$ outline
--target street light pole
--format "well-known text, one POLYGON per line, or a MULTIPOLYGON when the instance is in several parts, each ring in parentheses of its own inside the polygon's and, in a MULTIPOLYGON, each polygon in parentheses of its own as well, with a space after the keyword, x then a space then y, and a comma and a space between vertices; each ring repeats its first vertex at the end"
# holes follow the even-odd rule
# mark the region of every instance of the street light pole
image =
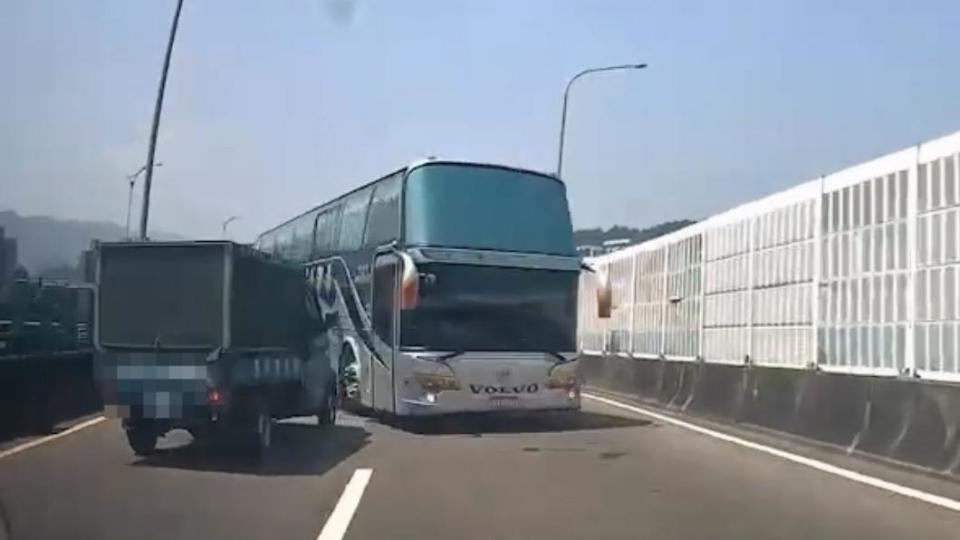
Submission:
POLYGON ((132 202, 133 195, 136 178, 144 168, 142 168, 136 172, 126 177, 129 183, 128 198, 128 202, 126 212, 125 240, 130 240, 130 225, 132 202))
POLYGON ((241 217, 237 216, 232 216, 222 222, 222 232, 221 237, 225 239, 226 239, 226 236, 227 226, 234 221, 238 220, 241 217))
MULTIPOLYGON (((128 200, 126 218, 125 239, 130 241, 130 225, 132 202, 134 188, 137 177, 146 170, 146 165, 144 165, 134 173, 127 176, 127 179, 129 183, 128 200)), ((162 167, 164 163, 160 162, 156 162, 155 167, 162 167)))
POLYGON ((174 43, 183 2, 183 0, 178 0, 170 32, 156 100, 148 150, 142 209, 140 219, 140 240, 147 240, 147 228, 149 213, 149 205, 154 163, 154 158, 165 87, 174 43))
POLYGON ((588 74, 607 71, 635 69, 643 69, 647 67, 647 64, 627 64, 625 65, 620 65, 592 68, 586 69, 573 76, 568 82, 565 88, 563 102, 559 141, 557 171, 557 177, 561 177, 562 172, 565 132, 569 94, 572 84, 581 77, 588 74))

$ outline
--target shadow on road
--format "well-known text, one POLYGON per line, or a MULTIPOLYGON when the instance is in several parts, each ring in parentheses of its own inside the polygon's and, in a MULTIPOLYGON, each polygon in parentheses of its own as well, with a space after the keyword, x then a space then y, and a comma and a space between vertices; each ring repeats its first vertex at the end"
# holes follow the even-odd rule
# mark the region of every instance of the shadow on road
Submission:
POLYGON ((369 443, 369 433, 361 427, 341 425, 322 427, 314 425, 278 423, 273 426, 273 446, 266 455, 260 458, 244 455, 221 448, 213 448, 195 441, 185 445, 172 448, 161 448, 154 455, 135 461, 132 465, 138 467, 154 467, 271 476, 300 475, 321 475, 369 443))
POLYGON ((592 412, 582 411, 576 414, 526 413, 457 415, 411 420, 395 423, 395 427, 414 433, 426 435, 440 435, 463 434, 475 435, 503 433, 527 433, 560 432, 650 426, 652 421, 636 418, 629 418, 592 412))
POLYGON ((6 507, 0 502, 0 540, 12 540, 12 532, 9 519, 7 516, 6 507))

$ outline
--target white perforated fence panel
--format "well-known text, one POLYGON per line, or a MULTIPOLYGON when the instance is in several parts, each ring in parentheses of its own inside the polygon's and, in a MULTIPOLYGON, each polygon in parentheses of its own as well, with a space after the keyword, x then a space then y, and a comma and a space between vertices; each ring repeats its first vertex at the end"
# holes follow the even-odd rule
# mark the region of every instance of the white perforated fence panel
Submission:
POLYGON ((632 308, 632 258, 625 258, 620 260, 612 261, 609 266, 609 277, 612 290, 613 309, 608 328, 606 350, 612 353, 628 353, 630 342, 630 315, 632 308))
POLYGON ((917 370, 923 375, 934 377, 952 377, 960 374, 960 362, 958 358, 960 334, 960 171, 960 156, 955 148, 950 148, 944 153, 922 159, 918 169, 918 264, 915 290, 917 311, 916 315, 915 356, 917 370))
POLYGON ((809 199, 777 209, 757 217, 754 226, 752 333, 751 359, 756 364, 801 367, 815 362, 813 317, 815 267, 816 199, 809 199))
POLYGON ((750 297, 750 224, 747 219, 705 233, 705 247, 706 259, 704 277, 704 302, 703 357, 711 361, 729 363, 743 363, 749 353, 750 297))
POLYGON ((664 265, 665 249, 658 249, 653 251, 641 252, 635 256, 636 263, 633 334, 633 352, 645 356, 656 356, 662 352, 662 323, 664 303, 664 265))
POLYGON ((922 378, 960 381, 960 132, 875 159, 747 204, 661 238, 592 260, 610 266, 617 308, 609 321, 596 321, 595 292, 585 280, 581 285, 590 294, 581 294, 580 345, 644 357, 662 354, 671 359, 703 358, 707 362, 741 363, 748 358, 756 364, 792 368, 818 367, 828 371, 880 375, 915 374, 922 378))
POLYGON ((822 281, 824 289, 820 304, 822 323, 819 345, 822 352, 821 363, 829 367, 871 372, 902 371, 906 364, 907 296, 909 261, 907 220, 909 187, 907 169, 898 167, 868 177, 858 182, 824 194, 822 281))
POLYGON ((582 272, 579 280, 578 303, 578 336, 579 350, 594 353, 601 352, 603 348, 604 320, 597 318, 597 282, 594 273, 582 272))
POLYGON ((667 257, 667 302, 665 307, 664 352, 665 357, 692 359, 699 355, 699 347, 701 312, 702 236, 697 235, 670 245, 667 257))

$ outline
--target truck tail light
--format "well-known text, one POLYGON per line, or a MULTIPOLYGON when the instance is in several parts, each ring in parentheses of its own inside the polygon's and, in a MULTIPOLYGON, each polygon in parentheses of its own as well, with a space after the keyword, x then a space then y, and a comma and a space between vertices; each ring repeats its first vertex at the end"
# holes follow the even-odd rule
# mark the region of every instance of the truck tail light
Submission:
POLYGON ((215 406, 223 404, 223 396, 219 389, 212 387, 208 388, 207 395, 207 400, 209 405, 213 405, 215 406))

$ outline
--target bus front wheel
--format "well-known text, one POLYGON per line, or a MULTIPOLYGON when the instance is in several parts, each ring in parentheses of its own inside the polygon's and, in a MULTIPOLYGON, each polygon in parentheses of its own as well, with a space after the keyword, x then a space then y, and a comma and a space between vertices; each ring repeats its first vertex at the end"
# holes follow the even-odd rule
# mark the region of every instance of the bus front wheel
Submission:
POLYGON ((339 360, 339 390, 338 394, 340 402, 340 408, 347 410, 352 406, 356 406, 360 401, 360 381, 359 364, 352 350, 349 346, 345 346, 342 351, 339 360))

